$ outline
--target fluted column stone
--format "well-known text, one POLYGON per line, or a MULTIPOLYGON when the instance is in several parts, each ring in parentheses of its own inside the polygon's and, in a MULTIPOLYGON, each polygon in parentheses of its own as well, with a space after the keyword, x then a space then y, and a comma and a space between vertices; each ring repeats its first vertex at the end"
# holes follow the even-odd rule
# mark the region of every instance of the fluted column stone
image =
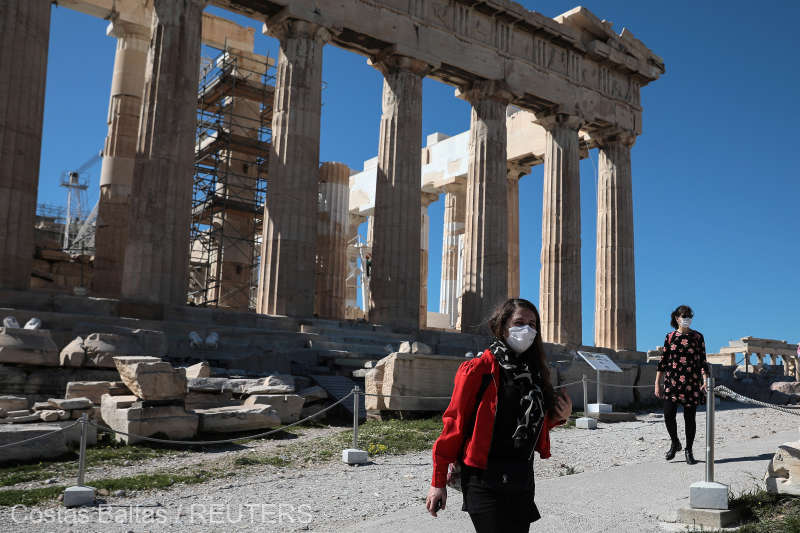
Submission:
POLYGON ((597 192, 597 233, 595 299, 594 345, 619 350, 636 350, 636 317, 632 180, 630 151, 636 137, 632 135, 616 135, 599 141, 599 172, 597 192))
POLYGON ((463 263, 463 285, 461 299, 461 330, 465 332, 476 332, 493 309, 505 301, 508 294, 508 227, 506 106, 511 96, 496 82, 481 82, 462 92, 462 96, 472 104, 466 201, 466 216, 463 263))
POLYGON ((466 195, 465 184, 459 184, 459 186, 448 189, 445 194, 444 201, 444 218, 440 296, 440 313, 446 314, 449 318, 450 327, 455 328, 458 322, 459 306, 459 301, 462 288, 459 282, 459 273, 461 269, 460 251, 463 245, 463 237, 465 229, 466 203, 466 195))
POLYGON ((206 3, 202 0, 154 0, 150 47, 148 53, 136 159, 130 199, 129 227, 136 230, 128 232, 121 295, 130 300, 155 303, 182 304, 187 300, 193 166, 196 129, 196 99, 200 60, 202 13, 206 3))
POLYGON ((0 288, 29 289, 34 253, 34 223, 38 186, 50 23, 50 0, 6 0, 0 3, 0 105, 0 288))
POLYGON ((93 279, 93 292, 107 297, 119 297, 121 289, 126 247, 128 239, 129 200, 133 181, 142 98, 150 39, 150 28, 117 21, 108 26, 107 35, 117 38, 115 58, 107 122, 108 131, 103 150, 95 241, 96 245, 93 279))
POLYGON ((540 309, 543 341, 547 342, 581 344, 582 338, 581 305, 581 270, 580 253, 581 249, 579 143, 578 133, 581 123, 579 118, 558 114, 537 121, 546 129, 542 221, 542 238, 540 284, 540 309))
POLYGON ((384 74, 384 79, 375 201, 372 252, 373 267, 370 283, 369 320, 376 323, 417 330, 420 322, 420 233, 421 217, 412 215, 421 211, 420 182, 422 132, 422 79, 429 67, 425 64, 405 57, 391 56, 372 63, 384 74))
POLYGON ((428 208, 430 204, 438 199, 438 195, 429 193, 423 193, 421 200, 420 250, 420 270, 419 327, 424 328, 427 324, 428 296, 428 275, 430 219, 428 212, 428 208))
POLYGON ((317 207, 323 47, 331 35, 325 28, 305 21, 287 19, 274 26, 267 22, 266 31, 280 40, 279 57, 275 90, 268 186, 266 201, 257 309, 258 313, 298 316, 311 316, 314 309, 315 265, 317 230, 317 207))
POLYGON ((344 319, 347 299, 345 281, 347 274, 347 242, 350 168, 345 164, 333 162, 325 162, 319 168, 319 203, 316 257, 316 272, 315 315, 324 318, 344 319))
POLYGON ((519 219, 519 179, 530 172, 530 168, 514 163, 509 163, 507 177, 508 251, 508 298, 520 298, 520 242, 519 219))

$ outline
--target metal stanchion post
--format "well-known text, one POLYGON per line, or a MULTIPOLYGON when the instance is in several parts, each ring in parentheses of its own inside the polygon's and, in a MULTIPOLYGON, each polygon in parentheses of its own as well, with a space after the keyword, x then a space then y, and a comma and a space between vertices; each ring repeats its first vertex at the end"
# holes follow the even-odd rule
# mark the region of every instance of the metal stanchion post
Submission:
POLYGON ((714 377, 709 375, 706 379, 707 406, 706 411, 706 467, 705 482, 714 482, 714 418, 715 416, 714 377))
POLYGON ((77 485, 66 489, 63 496, 63 502, 66 507, 73 507, 87 505, 93 505, 95 502, 95 492, 94 488, 85 486, 84 483, 86 456, 87 435, 89 422, 88 416, 85 412, 80 418, 81 432, 79 454, 79 464, 77 485))
POLYGON ((588 412, 588 382, 586 374, 582 374, 583 407, 583 417, 576 419, 576 427, 583 429, 596 429, 597 425, 597 421, 593 418, 589 417, 588 412))
POLYGON ((354 411, 353 422, 353 448, 358 450, 358 434, 359 412, 359 395, 360 389, 358 385, 356 385, 353 390, 354 404, 353 413, 354 411))
POLYGON ((88 414, 83 413, 80 420, 81 424, 81 433, 79 455, 78 484, 78 486, 84 486, 85 463, 86 447, 88 424, 88 414))

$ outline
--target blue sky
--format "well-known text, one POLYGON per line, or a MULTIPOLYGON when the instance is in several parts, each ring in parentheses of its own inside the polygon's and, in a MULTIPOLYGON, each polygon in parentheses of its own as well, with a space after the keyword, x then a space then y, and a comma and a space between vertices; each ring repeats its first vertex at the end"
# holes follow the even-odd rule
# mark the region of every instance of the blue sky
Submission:
MULTIPOLYGON (((710 353, 716 351, 729 340, 749 335, 800 342, 800 183, 793 128, 800 118, 796 101, 800 79, 796 22, 800 16, 800 2, 645 2, 585 0, 582 4, 601 18, 613 21, 618 32, 625 26, 665 61, 667 72, 661 79, 642 89, 643 131, 632 151, 633 170, 638 349, 647 350, 659 345, 668 329, 668 313, 678 304, 690 304, 695 310, 694 327, 704 333, 710 353)), ((77 167, 102 148, 116 41, 104 34, 107 22, 54 6, 52 20, 39 192, 39 202, 66 204, 65 190, 57 186, 62 171, 77 167)), ((321 161, 341 161, 356 169, 377 153, 382 77, 360 56, 328 45, 325 49, 321 161)), ((520 183, 521 296, 538 303, 541 232, 542 167, 537 167, 520 183)), ((596 194, 596 150, 581 164, 582 224, 583 343, 593 345, 596 194)), ((452 135, 469 128, 469 105, 453 96, 453 88, 426 79, 423 97, 423 136, 438 131, 452 135)), ((430 206, 429 309, 438 311, 443 201, 430 206)), ((524 6, 552 18, 576 6, 577 2, 521 1, 524 6)), ((260 23, 209 8, 213 12, 257 28, 257 51, 276 56, 277 42, 260 34, 260 23)), ((89 208, 97 200, 100 165, 90 170, 89 208)))

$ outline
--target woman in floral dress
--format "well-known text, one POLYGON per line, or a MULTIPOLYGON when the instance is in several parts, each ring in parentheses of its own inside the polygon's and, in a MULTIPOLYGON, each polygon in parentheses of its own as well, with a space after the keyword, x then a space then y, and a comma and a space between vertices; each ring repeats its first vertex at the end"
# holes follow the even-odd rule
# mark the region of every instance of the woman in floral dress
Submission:
POLYGON ((672 312, 670 323, 674 330, 667 334, 664 343, 663 354, 658 366, 655 384, 655 395, 664 400, 664 417, 667 430, 671 439, 671 445, 664 458, 671 460, 682 447, 678 438, 676 417, 678 405, 683 405, 686 439, 685 456, 687 464, 697 464, 692 452, 692 447, 696 432, 696 406, 705 400, 707 368, 704 337, 700 332, 690 329, 693 313, 690 307, 681 305, 672 312))

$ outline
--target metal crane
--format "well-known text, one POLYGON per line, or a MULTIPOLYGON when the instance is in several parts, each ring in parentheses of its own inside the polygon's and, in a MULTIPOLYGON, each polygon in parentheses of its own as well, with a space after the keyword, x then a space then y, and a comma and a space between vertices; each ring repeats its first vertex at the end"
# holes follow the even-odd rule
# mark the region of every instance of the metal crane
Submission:
POLYGON ((61 176, 61 186, 67 189, 67 209, 64 233, 63 249, 66 251, 70 250, 72 244, 70 228, 72 223, 79 224, 86 216, 86 201, 85 197, 88 186, 88 179, 83 176, 89 169, 93 167, 102 160, 102 150, 94 155, 75 170, 68 171, 64 171, 61 176))

